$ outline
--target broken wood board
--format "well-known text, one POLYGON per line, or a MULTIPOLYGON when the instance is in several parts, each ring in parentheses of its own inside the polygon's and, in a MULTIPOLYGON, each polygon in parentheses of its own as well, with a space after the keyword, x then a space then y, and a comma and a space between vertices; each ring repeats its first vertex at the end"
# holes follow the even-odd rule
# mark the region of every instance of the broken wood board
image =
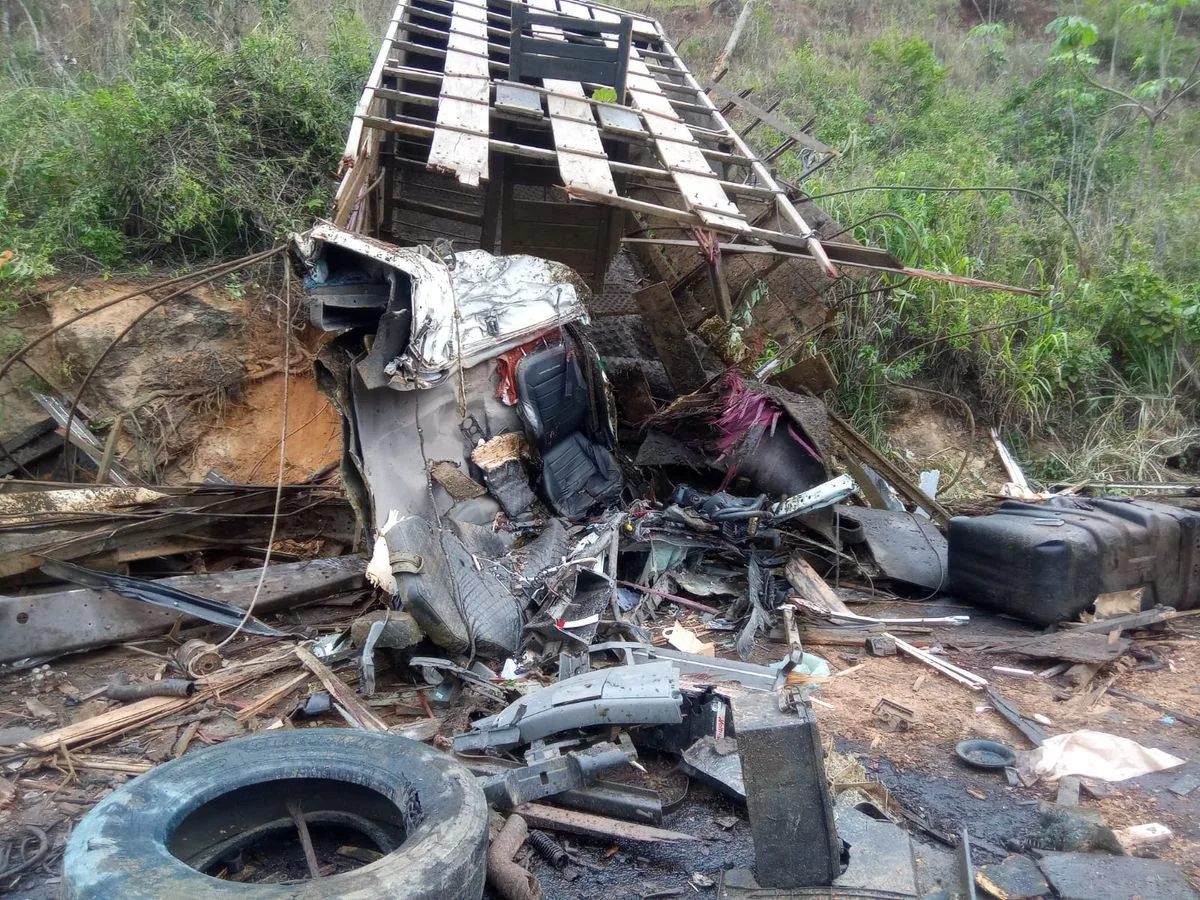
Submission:
POLYGON ((304 647, 295 647, 295 654, 299 659, 312 673, 318 677, 335 702, 345 711, 357 726, 367 731, 388 733, 388 726, 360 700, 353 690, 348 687, 323 663, 304 647))
MULTIPOLYGON (((801 360, 788 368, 770 378, 771 382, 795 393, 810 393, 816 396, 837 387, 838 381, 825 356, 819 354, 801 360)), ((883 508, 881 499, 877 508, 883 508)), ((862 482, 856 478, 861 487, 862 482)))
POLYGON ((790 137, 797 143, 817 153, 828 154, 835 152, 813 136, 805 132, 771 112, 760 107, 747 98, 721 87, 715 83, 711 83, 706 86, 709 93, 732 104, 781 134, 790 137))
POLYGON ((986 686, 985 691, 987 696, 998 713, 1017 729, 1035 746, 1041 746, 1045 741, 1047 736, 1040 726, 1025 716, 992 686, 986 686))
MULTIPOLYGON (((140 511, 144 515, 131 521, 124 514, 105 517, 96 513, 65 514, 37 527, 6 530, 0 542, 0 579, 38 569, 45 558, 83 563, 93 568, 113 568, 113 564, 197 549, 197 540, 210 547, 227 545, 254 546, 253 541, 266 539, 270 516, 250 517, 244 514, 269 512, 275 503, 274 490, 244 487, 194 489, 176 497, 168 487, 156 486, 155 490, 169 495, 168 499, 140 511), (238 530, 232 534, 228 523, 220 521, 226 516, 239 516, 238 530), (190 541, 193 533, 202 537, 190 541)), ((288 486, 275 540, 321 532, 324 538, 336 533, 347 544, 352 542, 353 514, 349 504, 326 489, 288 486)))
POLYGON ((681 393, 690 393, 703 386, 706 378, 700 359, 689 339, 689 334, 676 305, 670 289, 665 283, 660 282, 633 293, 633 298, 637 304, 654 346, 672 384, 681 393))
POLYGON ((832 589, 800 555, 791 555, 785 567, 785 577, 794 590, 804 599, 817 604, 830 612, 851 615, 851 611, 832 589))
MULTIPOLYGON (((110 592, 79 588, 42 594, 0 597, 0 662, 55 655, 132 640, 168 631, 178 620, 190 625, 200 620, 110 592)), ((270 566, 255 608, 259 612, 285 608, 365 587, 365 561, 357 557, 337 557, 270 566)), ((261 574, 259 567, 220 574, 179 576, 161 580, 163 584, 242 608, 249 603, 261 574)))
POLYGON ((848 423, 829 411, 828 420, 830 431, 835 440, 849 453, 855 456, 860 462, 868 464, 884 477, 904 498, 926 512, 934 522, 943 527, 947 527, 950 519, 949 511, 941 504, 927 495, 874 447, 848 423))
POLYGON ((486 20, 473 16, 474 5, 454 0, 435 130, 427 163, 428 169, 454 174, 459 182, 472 186, 487 178, 490 129, 490 79, 486 20))
POLYGON ((1033 658, 1056 659, 1077 663, 1105 663, 1123 655, 1133 643, 1129 638, 1120 638, 1112 643, 1106 634, 1079 632, 1057 632, 1029 639, 1017 639, 994 642, 981 650, 990 653, 1010 653, 1033 658))
POLYGON ((565 810, 539 803, 526 803, 515 808, 512 813, 521 815, 531 827, 606 840, 620 839, 645 843, 698 841, 696 837, 688 834, 572 810, 565 810))
POLYGON ((290 646, 228 667, 214 674, 196 680, 197 690, 188 698, 154 697, 121 706, 92 717, 53 730, 23 743, 19 749, 38 755, 53 754, 85 743, 91 745, 102 743, 118 735, 206 702, 244 686, 266 675, 299 662, 290 646))
POLYGON ((1200 613, 1199 609, 1180 614, 1172 607, 1157 606, 1151 609, 1130 614, 1097 620, 1085 624, 1063 623, 1073 633, 1099 633, 1108 634, 1141 628, 1167 621, 1179 615, 1186 615, 1200 613))

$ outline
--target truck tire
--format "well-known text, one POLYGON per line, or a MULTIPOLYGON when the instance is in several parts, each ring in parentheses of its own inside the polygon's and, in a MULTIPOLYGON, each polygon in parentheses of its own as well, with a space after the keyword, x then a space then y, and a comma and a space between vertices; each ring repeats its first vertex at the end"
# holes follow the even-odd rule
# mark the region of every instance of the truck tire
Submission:
POLYGON ((484 890, 489 815, 484 795, 467 769, 445 754, 406 738, 351 729, 311 728, 250 736, 205 749, 157 767, 123 786, 98 804, 79 824, 65 847, 62 897, 136 900, 181 897, 197 900, 213 898, 355 898, 359 900, 388 897, 477 900, 484 890), (219 879, 202 871, 269 833, 295 827, 286 806, 291 800, 300 801, 306 821, 355 828, 386 854, 375 862, 341 874, 283 884, 247 884, 219 879))

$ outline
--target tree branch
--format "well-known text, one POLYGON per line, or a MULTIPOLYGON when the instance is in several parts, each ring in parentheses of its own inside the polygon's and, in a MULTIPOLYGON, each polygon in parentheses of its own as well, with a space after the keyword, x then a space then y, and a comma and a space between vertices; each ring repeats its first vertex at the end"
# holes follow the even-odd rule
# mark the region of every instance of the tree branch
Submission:
POLYGON ((1140 112, 1147 117, 1148 121, 1153 122, 1154 118, 1152 114, 1145 105, 1131 95, 1116 88, 1105 85, 1085 73, 1082 73, 1085 81, 1089 84, 1099 89, 1120 97, 1127 101, 1136 108, 1140 112))

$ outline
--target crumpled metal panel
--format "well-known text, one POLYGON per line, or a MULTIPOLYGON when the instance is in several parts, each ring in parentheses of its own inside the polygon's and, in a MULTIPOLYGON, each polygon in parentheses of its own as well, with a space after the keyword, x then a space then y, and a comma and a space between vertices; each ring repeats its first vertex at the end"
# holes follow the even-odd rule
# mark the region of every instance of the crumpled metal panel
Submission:
POLYGON ((431 388, 449 379, 459 368, 470 368, 522 344, 547 328, 586 318, 587 287, 569 266, 527 255, 495 256, 483 250, 464 251, 444 260, 428 247, 401 248, 320 222, 307 234, 292 241, 302 261, 318 274, 321 244, 332 244, 404 273, 411 284, 411 338, 401 353, 383 365, 380 374, 390 388, 403 391, 431 388))

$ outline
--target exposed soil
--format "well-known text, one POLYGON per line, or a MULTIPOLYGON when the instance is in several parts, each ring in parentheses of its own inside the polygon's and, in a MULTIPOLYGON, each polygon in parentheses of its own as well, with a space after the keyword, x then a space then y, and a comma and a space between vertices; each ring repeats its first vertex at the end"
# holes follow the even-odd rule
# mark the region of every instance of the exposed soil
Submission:
MULTIPOLYGON (((273 374, 245 386, 242 402, 232 406, 202 434, 186 469, 185 480, 200 481, 212 468, 236 483, 274 482, 276 476, 283 411, 283 374, 273 374)), ((302 481, 339 459, 341 450, 341 419, 308 373, 289 376, 285 452, 284 481, 291 483, 302 481)))
MULTIPOLYGON (((67 326, 28 354, 29 368, 18 363, 0 386, 0 433, 7 436, 46 416, 29 395, 35 388, 72 399, 88 371, 99 362, 96 374, 83 393, 83 408, 102 421, 124 412, 128 415, 118 447, 117 462, 159 484, 202 480, 211 470, 240 483, 274 482, 283 414, 283 388, 279 305, 273 296, 255 290, 237 298, 219 285, 206 285, 184 294, 143 318, 102 361, 106 348, 139 315, 151 308, 152 298, 135 297, 67 326)), ((311 375, 311 352, 321 335, 305 330, 293 341, 288 392, 285 482, 302 481, 337 460, 340 453, 340 421, 318 389, 311 375)), ((31 301, 5 323, 29 342, 49 328, 145 285, 138 280, 87 278, 44 283, 40 298, 31 301)))

